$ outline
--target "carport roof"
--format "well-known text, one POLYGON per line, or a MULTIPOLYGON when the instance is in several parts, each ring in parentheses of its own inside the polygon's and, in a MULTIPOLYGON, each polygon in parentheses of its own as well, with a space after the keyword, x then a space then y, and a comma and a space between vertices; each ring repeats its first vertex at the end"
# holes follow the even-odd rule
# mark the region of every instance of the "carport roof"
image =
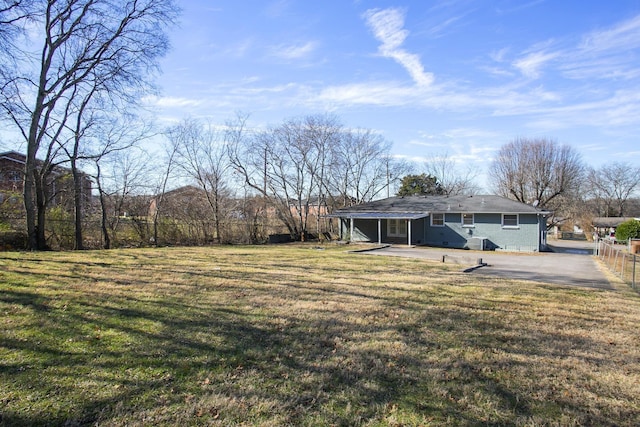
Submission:
POLYGON ((345 212, 341 213, 337 213, 327 216, 330 217, 344 218, 363 219, 407 219, 414 220, 422 218, 429 216, 429 214, 424 212, 417 213, 415 212, 345 212))

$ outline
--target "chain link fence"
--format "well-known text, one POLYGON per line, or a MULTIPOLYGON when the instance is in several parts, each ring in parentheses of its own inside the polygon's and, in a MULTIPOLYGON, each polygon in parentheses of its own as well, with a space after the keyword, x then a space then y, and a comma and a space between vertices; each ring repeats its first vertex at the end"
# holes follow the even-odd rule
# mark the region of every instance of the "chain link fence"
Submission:
POLYGON ((624 281, 630 285, 635 291, 640 291, 640 255, 636 254, 636 246, 640 246, 640 241, 633 240, 627 245, 610 242, 601 239, 597 244, 597 256, 606 264, 608 268, 620 277, 624 281))

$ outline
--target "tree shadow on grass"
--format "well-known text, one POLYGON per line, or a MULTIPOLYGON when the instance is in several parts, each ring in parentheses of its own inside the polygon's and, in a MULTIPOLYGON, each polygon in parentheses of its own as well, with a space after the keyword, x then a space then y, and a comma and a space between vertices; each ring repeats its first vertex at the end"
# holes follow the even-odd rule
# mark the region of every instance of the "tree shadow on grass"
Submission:
POLYGON ((551 373, 527 365, 536 360, 560 362, 571 356, 590 366, 617 369, 606 352, 585 358, 582 354, 598 346, 587 336, 573 335, 527 323, 509 322, 533 307, 525 303, 511 307, 489 299, 464 300, 452 291, 450 296, 426 295, 427 289, 410 290, 390 283, 383 294, 364 285, 327 286, 279 275, 249 273, 230 267, 225 272, 198 273, 202 279, 229 281, 226 286, 183 286, 183 292, 166 293, 171 284, 156 292, 140 293, 141 282, 130 285, 131 291, 109 295, 104 289, 67 291, 62 302, 37 290, 7 289, 0 294, 0 303, 24 317, 26 324, 7 328, 0 336, 0 350, 18 355, 13 362, 0 362, 0 379, 9 387, 0 393, 1 425, 142 425, 279 424, 362 425, 370 423, 405 425, 435 424, 472 425, 573 422, 594 425, 632 425, 639 420, 638 406, 630 405, 617 413, 604 407, 591 407, 563 395, 570 384, 562 383, 542 397, 536 396, 533 383, 564 372, 551 366, 551 373), (22 337, 20 327, 30 332, 22 337))

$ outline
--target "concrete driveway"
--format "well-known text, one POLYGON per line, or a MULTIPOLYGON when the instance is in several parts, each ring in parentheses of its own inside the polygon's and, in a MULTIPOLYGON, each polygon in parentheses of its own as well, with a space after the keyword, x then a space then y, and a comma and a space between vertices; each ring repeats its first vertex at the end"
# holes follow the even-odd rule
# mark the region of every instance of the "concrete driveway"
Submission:
POLYGON ((487 265, 473 269, 468 274, 492 276, 559 284, 564 285, 608 289, 613 288, 593 257, 593 244, 588 242, 563 241, 559 240, 549 243, 553 252, 537 253, 518 253, 458 250, 454 249, 418 247, 392 246, 365 252, 370 255, 408 257, 429 259, 441 262, 458 264, 463 270, 476 266, 480 261, 487 265))

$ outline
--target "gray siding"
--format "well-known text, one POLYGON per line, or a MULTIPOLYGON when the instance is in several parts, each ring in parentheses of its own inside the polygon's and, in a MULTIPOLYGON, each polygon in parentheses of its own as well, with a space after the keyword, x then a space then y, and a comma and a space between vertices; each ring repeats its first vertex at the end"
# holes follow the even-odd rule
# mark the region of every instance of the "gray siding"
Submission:
MULTIPOLYGON (((462 213, 445 213, 445 226, 431 226, 431 221, 429 217, 412 221, 412 244, 423 244, 431 246, 457 248, 480 249, 480 242, 483 241, 483 249, 488 250, 523 251, 539 251, 543 249, 540 245, 540 234, 544 227, 544 217, 536 214, 519 214, 518 227, 502 227, 502 214, 487 213, 474 215, 474 225, 465 227, 462 223, 462 213)), ((354 219, 354 230, 351 240, 355 242, 378 242, 378 220, 366 219, 354 219)), ((381 242, 407 244, 407 237, 387 237, 387 220, 381 220, 381 242)), ((341 222, 343 236, 349 236, 350 230, 350 221, 346 219, 341 222)))
POLYGON ((428 218, 422 218, 424 219, 412 220, 412 244, 425 244, 425 229, 426 221, 428 221, 428 218))
POLYGON ((461 213, 448 213, 444 215, 445 222, 444 226, 431 226, 431 222, 430 218, 425 218, 425 243, 432 246, 437 246, 459 248, 464 248, 467 239, 461 228, 461 213))
POLYGON ((519 224, 517 228, 502 227, 502 214, 476 214, 476 225, 474 228, 474 236, 479 237, 485 237, 487 242, 495 249, 499 250, 516 251, 538 251, 541 249, 538 244, 539 224, 538 215, 532 214, 519 214, 519 224))
POLYGON ((520 214, 518 228, 502 227, 502 214, 474 214, 474 226, 462 226, 462 215, 458 213, 446 213, 445 218, 445 227, 432 226, 429 219, 425 219, 425 241, 427 245, 458 248, 479 248, 479 241, 484 239, 484 249, 516 251, 537 251, 541 250, 538 243, 541 217, 533 214, 520 214))

